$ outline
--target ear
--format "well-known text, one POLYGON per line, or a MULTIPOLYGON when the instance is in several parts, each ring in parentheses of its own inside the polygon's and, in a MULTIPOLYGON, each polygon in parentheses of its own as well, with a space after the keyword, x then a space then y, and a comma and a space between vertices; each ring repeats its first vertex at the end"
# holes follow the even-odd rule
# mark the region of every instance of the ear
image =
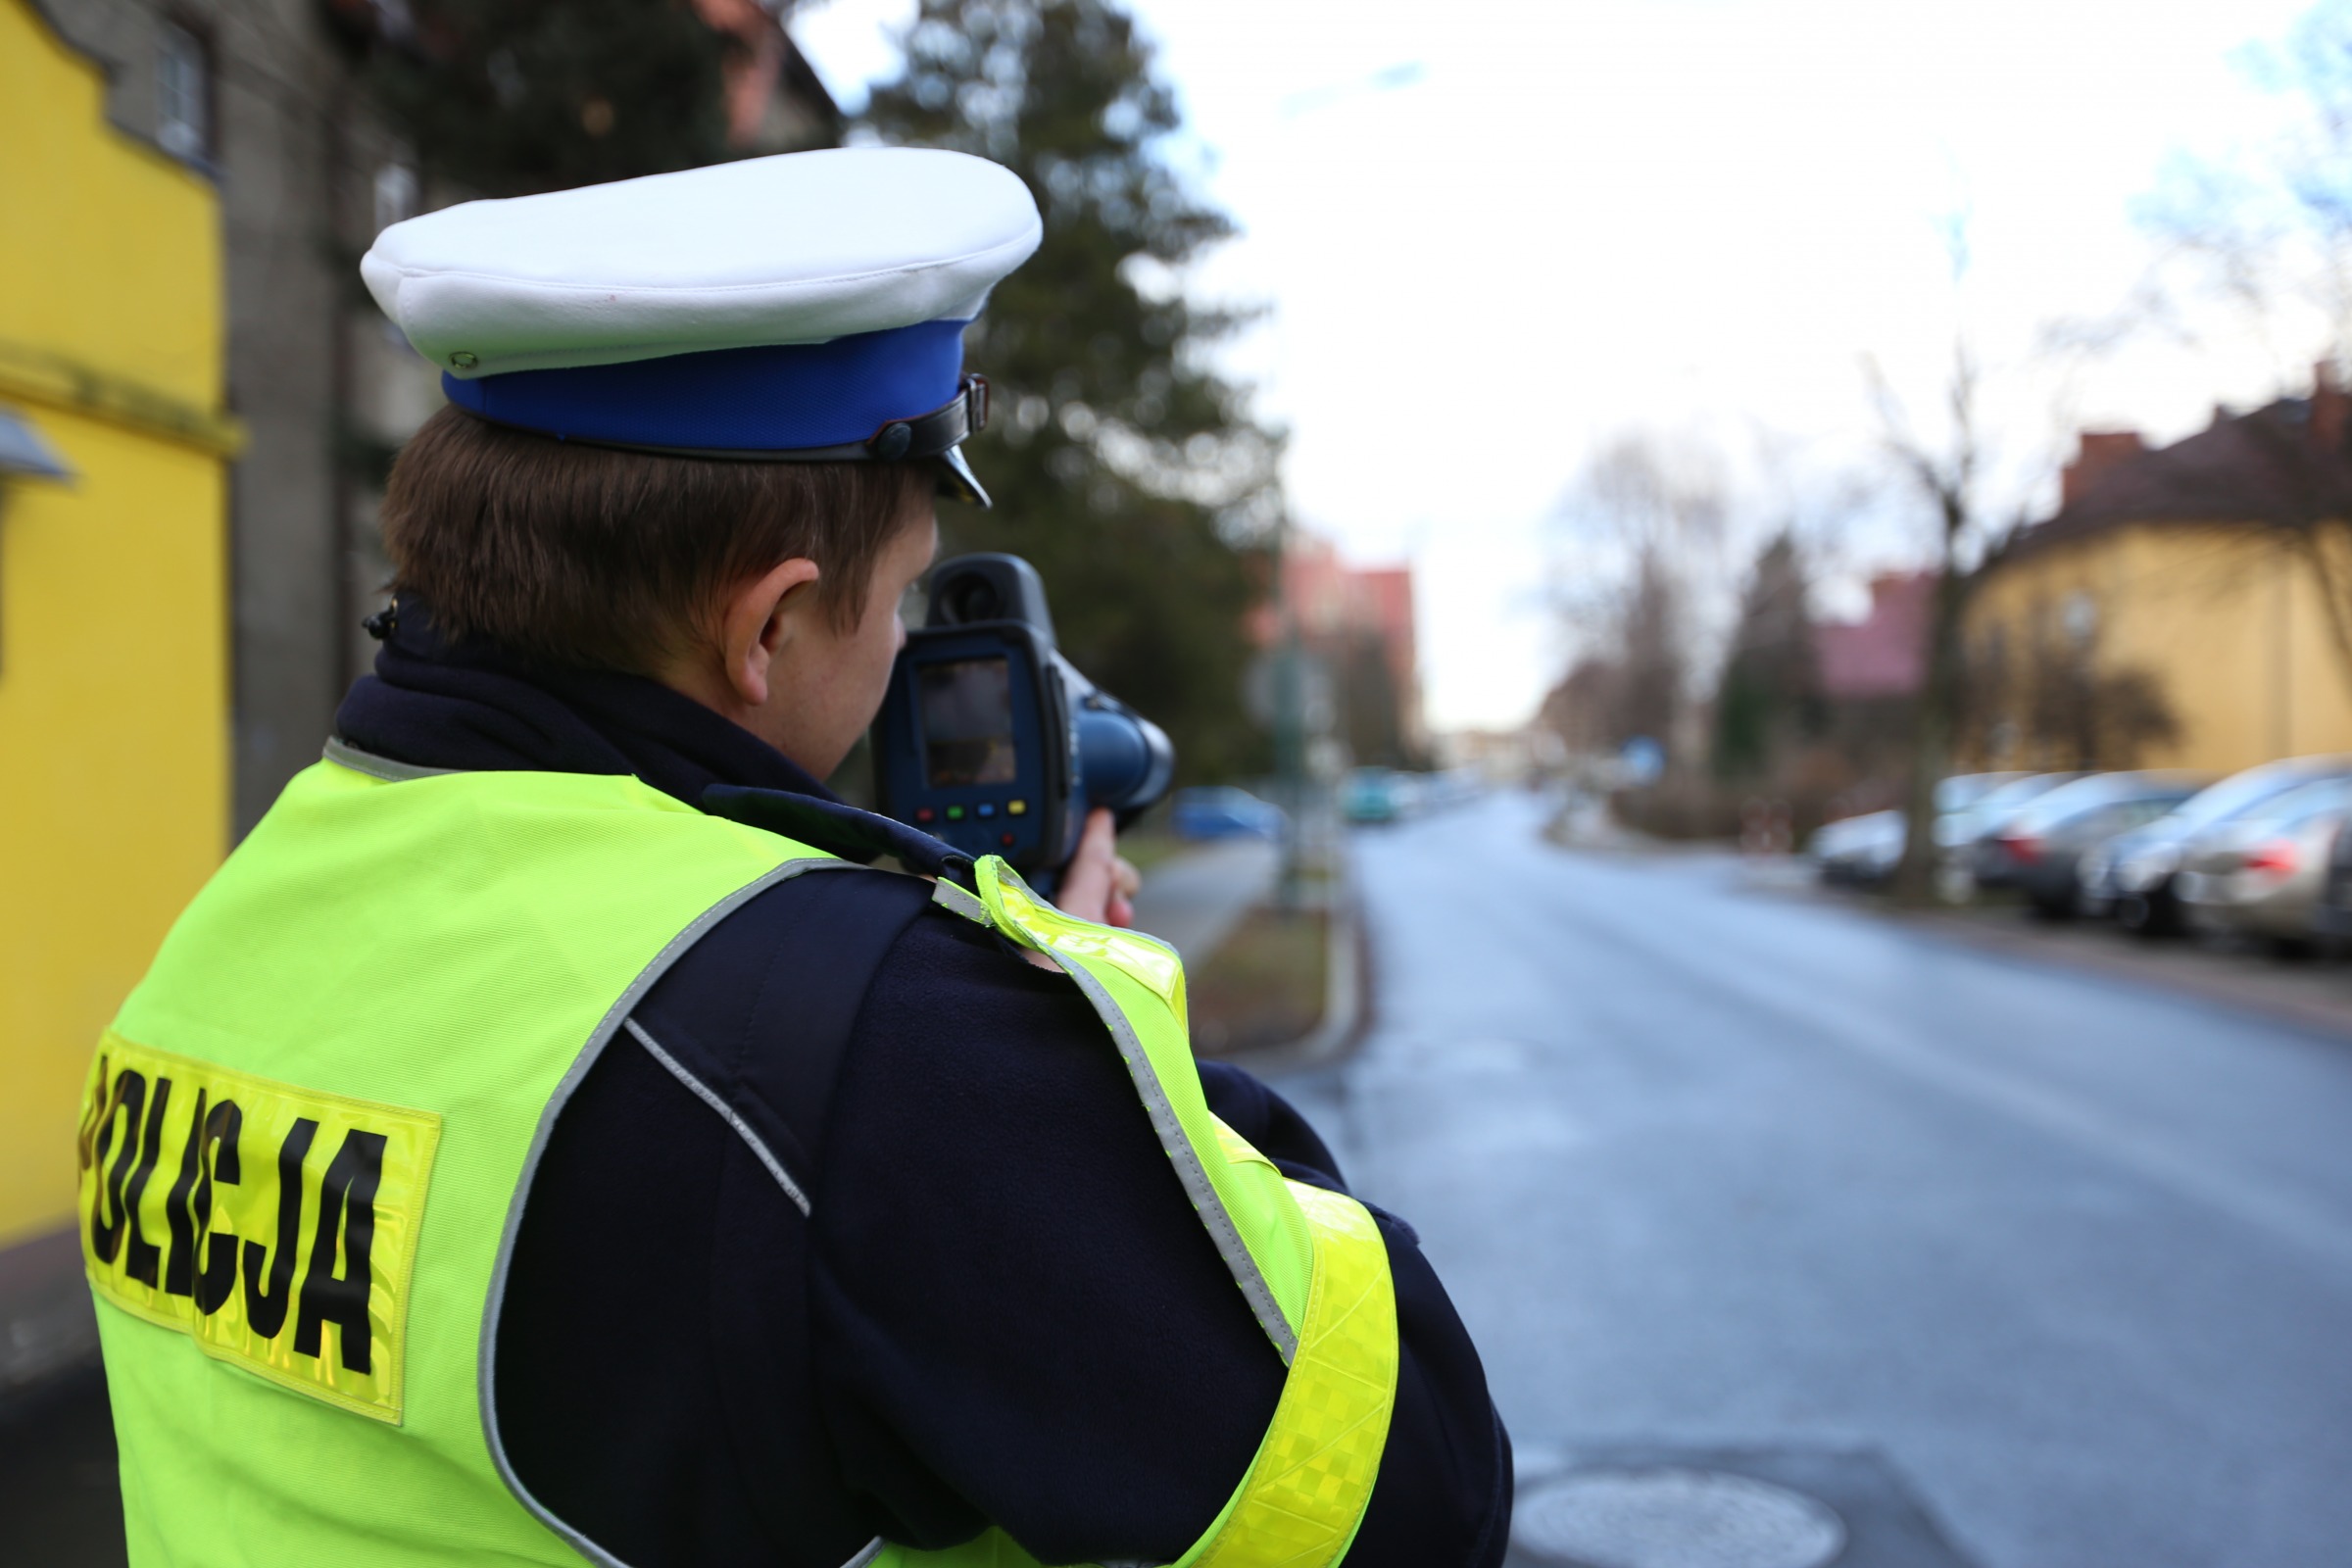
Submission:
POLYGON ((725 602, 720 629, 723 677, 731 695, 747 708, 760 708, 769 700, 771 667, 790 636, 793 614, 813 602, 812 586, 821 574, 814 561, 795 557, 735 590, 725 602))

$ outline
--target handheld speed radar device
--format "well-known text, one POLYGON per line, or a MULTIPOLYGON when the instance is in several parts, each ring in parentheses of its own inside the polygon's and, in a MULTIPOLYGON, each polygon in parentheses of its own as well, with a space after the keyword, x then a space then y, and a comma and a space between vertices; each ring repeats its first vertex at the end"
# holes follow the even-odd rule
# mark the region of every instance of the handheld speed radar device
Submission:
POLYGON ((1075 852, 1088 811, 1097 807, 1111 808, 1122 826, 1166 794, 1173 775, 1174 751, 1160 728, 1097 687, 1058 652, 1042 581, 1029 563, 1008 554, 978 554, 953 558, 932 568, 925 625, 908 633, 871 737, 881 810, 974 857, 1001 855, 1043 892, 1075 852))

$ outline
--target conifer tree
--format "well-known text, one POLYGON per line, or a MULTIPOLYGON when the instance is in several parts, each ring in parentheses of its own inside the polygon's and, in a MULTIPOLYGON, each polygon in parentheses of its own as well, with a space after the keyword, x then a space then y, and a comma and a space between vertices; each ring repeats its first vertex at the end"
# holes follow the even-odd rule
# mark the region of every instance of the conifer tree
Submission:
POLYGON ((1002 285, 968 339, 967 359, 992 378, 996 422, 971 452, 997 510, 942 507, 950 550, 1008 550, 1030 559, 1047 581, 1063 649, 1084 670, 1170 730, 1185 777, 1215 777, 1261 765, 1262 738, 1243 714, 1240 686, 1249 650, 1243 622, 1253 598, 1250 547, 1279 505, 1272 478, 1277 439, 1250 417, 1242 392, 1203 364, 1202 350, 1240 323, 1233 314, 1196 308, 1175 285, 1184 265, 1234 231, 1228 220, 1200 201, 1159 154, 1180 116, 1130 18, 1109 0, 925 0, 906 38, 904 73, 872 95, 865 132, 889 143, 956 148, 1004 163, 1028 183, 1046 220, 1041 251, 1002 285))
POLYGON ((1808 578, 1802 554, 1792 533, 1784 529, 1772 537, 1759 553, 1747 582, 1718 688, 1713 760, 1718 777, 1734 781, 1757 781, 1770 777, 1791 742, 1818 733, 1824 717, 1815 660, 1808 578))
POLYGON ((569 0, 554 6, 535 0, 415 0, 406 8, 337 6, 368 19, 354 40, 368 45, 362 77, 372 99, 429 171, 474 192, 500 196, 560 189, 707 165, 738 156, 727 144, 721 77, 728 42, 678 0, 569 0))

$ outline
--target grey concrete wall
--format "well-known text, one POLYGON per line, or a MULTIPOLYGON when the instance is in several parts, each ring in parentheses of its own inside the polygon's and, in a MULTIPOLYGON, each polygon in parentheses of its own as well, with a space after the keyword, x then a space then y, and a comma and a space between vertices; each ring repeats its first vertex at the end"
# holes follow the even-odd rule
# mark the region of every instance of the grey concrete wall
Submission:
POLYGON ((335 330, 346 300, 332 223, 336 116, 345 110, 341 69, 309 0, 176 0, 168 8, 151 0, 47 0, 46 10, 66 36, 108 68, 110 117, 125 130, 153 141, 157 118, 156 69, 161 24, 167 14, 209 34, 213 65, 213 142, 208 170, 220 191, 226 263, 228 403, 249 430, 249 444, 233 470, 231 502, 232 660, 236 831, 250 827, 292 772, 316 759, 348 675, 345 592, 337 548, 335 330))
POLYGON ((292 773, 316 760, 348 676, 339 623, 347 617, 338 569, 336 467, 336 331, 346 295, 333 219, 343 69, 320 32, 318 7, 303 0, 222 0, 217 26, 220 162, 227 254, 230 397, 252 437, 233 477, 232 547, 235 640, 235 826, 240 833, 257 819, 292 773))
MULTIPOLYGON (((37 0, 66 37, 109 70, 109 116, 123 129, 153 142, 157 128, 157 57, 166 17, 209 36, 213 68, 213 145, 202 166, 220 189, 226 261, 228 405, 246 424, 250 442, 233 469, 231 502, 233 828, 240 835, 258 819, 292 774, 317 759, 343 692, 373 653, 357 622, 381 605, 384 563, 366 450, 397 447, 441 402, 437 375, 389 329, 358 283, 357 261, 377 230, 376 173, 402 154, 362 107, 316 0, 37 0)), ((761 151, 830 142, 839 116, 803 59, 789 51, 781 89, 762 126, 761 151)), ((464 192, 426 188, 419 210, 463 199, 464 192)))

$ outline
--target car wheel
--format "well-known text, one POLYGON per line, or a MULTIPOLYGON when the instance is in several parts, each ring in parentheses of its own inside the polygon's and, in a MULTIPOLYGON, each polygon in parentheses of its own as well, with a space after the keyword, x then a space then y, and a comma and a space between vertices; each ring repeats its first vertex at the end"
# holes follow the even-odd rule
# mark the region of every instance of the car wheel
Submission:
POLYGON ((2139 937, 2151 939, 2171 935, 2178 925, 2178 917, 2170 897, 2162 892, 2125 894, 2117 901, 2117 919, 2124 929, 2139 937))

